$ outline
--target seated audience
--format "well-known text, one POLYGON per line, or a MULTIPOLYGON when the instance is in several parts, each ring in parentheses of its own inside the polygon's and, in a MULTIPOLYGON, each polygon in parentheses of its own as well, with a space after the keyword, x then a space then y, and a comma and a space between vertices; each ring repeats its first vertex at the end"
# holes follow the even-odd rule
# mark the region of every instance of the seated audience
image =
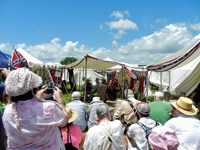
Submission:
POLYGON ((92 101, 93 95, 93 86, 90 82, 90 80, 88 77, 86 80, 86 86, 85 85, 85 82, 81 87, 84 92, 84 94, 87 94, 86 95, 86 101, 88 101, 88 102, 92 101), (85 92, 85 87, 86 87, 86 92, 86 93, 85 92), (89 93, 89 97, 87 96, 89 93))
POLYGON ((67 107, 74 110, 78 113, 78 117, 73 121, 73 123, 78 125, 80 127, 81 131, 85 131, 87 128, 86 114, 86 110, 87 108, 86 104, 81 101, 80 100, 81 96, 79 92, 77 91, 76 91, 72 93, 72 101, 65 106, 67 107))
POLYGON ((100 78, 97 78, 95 79, 96 83, 93 88, 94 88, 94 93, 96 93, 100 84, 99 79, 100 78))
POLYGON ((103 85, 108 86, 108 85, 105 78, 103 76, 102 79, 101 85, 103 85))
POLYGON ((178 150, 183 150, 181 149, 188 150, 199 150, 200 148, 200 121, 196 118, 193 116, 197 114, 197 110, 193 103, 191 99, 184 97, 179 97, 178 101, 176 102, 172 102, 171 105, 175 108, 170 111, 170 112, 174 117, 178 117, 177 118, 173 118, 166 122, 164 126, 169 127, 174 130, 177 136, 179 141, 179 145, 178 150))
POLYGON ((163 125, 172 117, 170 114, 170 110, 172 109, 171 105, 163 101, 164 97, 163 93, 159 92, 156 92, 154 95, 154 102, 149 103, 150 108, 151 110, 150 115, 149 115, 151 119, 160 123, 163 125))
POLYGON ((121 123, 117 120, 113 121, 109 121, 111 120, 111 115, 109 109, 106 105, 102 104, 98 106, 96 110, 96 120, 99 124, 98 126, 94 126, 88 130, 87 136, 86 136, 83 147, 84 147, 84 150, 106 150, 110 148, 112 150, 126 150, 126 148, 124 142, 122 127, 121 123), (109 141, 112 140, 112 142, 109 141))
POLYGON ((93 97, 93 101, 89 104, 92 104, 90 105, 87 113, 88 123, 88 129, 90 129, 90 128, 99 124, 100 123, 96 122, 95 117, 96 113, 96 109, 99 105, 104 104, 100 99, 100 97, 93 97))
POLYGON ((64 144, 61 138, 59 127, 65 127, 68 121, 68 116, 62 101, 62 92, 56 86, 55 95, 58 102, 46 101, 39 99, 47 89, 41 90, 37 97, 33 94, 33 89, 38 87, 42 82, 42 78, 32 72, 26 68, 19 68, 10 72, 6 69, 3 69, 3 74, 7 76, 5 83, 5 89, 7 95, 11 96, 10 100, 12 103, 5 109, 3 117, 3 122, 6 134, 8 138, 7 142, 8 146, 7 149, 58 149, 65 150, 64 144))
MULTIPOLYGON (((130 141, 134 138, 137 146, 136 147, 136 148, 141 149, 148 150, 149 148, 148 139, 146 137, 146 133, 143 127, 141 126, 143 125, 149 128, 152 128, 156 126, 158 124, 155 121, 150 118, 149 117, 150 109, 149 105, 143 102, 136 104, 136 108, 138 112, 138 114, 140 118, 138 122, 139 123, 132 124, 129 128, 127 134, 130 141)), ((129 149, 131 149, 130 146, 129 149)))
POLYGON ((70 143, 72 143, 72 146, 78 150, 79 150, 79 144, 80 144, 83 137, 83 135, 78 125, 74 124, 73 125, 73 121, 77 118, 78 114, 75 110, 70 109, 66 107, 65 109, 66 109, 68 116, 68 125, 67 123, 66 127, 61 128, 63 142, 64 142, 66 150, 68 149, 69 142, 70 143))
POLYGON ((141 101, 136 100, 134 97, 133 91, 132 91, 129 89, 128 91, 127 100, 122 102, 122 103, 115 112, 114 116, 116 117, 114 118, 120 120, 122 124, 127 124, 127 126, 129 126, 134 123, 135 123, 140 119, 135 115, 137 114, 136 105, 136 104, 140 102, 141 101))
POLYGON ((120 97, 121 93, 121 87, 119 83, 118 84, 118 80, 115 76, 115 78, 113 78, 113 83, 111 89, 112 95, 114 99, 115 100, 120 97))
POLYGON ((157 126, 153 128, 150 135, 149 136, 149 143, 152 149, 153 150, 177 150, 178 146, 179 146, 179 142, 175 132, 170 128, 169 127, 161 126, 157 126))

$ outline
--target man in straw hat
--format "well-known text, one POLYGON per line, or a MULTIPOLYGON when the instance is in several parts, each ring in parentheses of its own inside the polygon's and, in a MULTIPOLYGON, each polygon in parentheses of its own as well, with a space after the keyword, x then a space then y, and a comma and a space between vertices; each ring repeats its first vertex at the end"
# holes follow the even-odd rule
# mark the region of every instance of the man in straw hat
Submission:
POLYGON ((164 126, 165 126, 169 127, 174 130, 178 138, 180 144, 178 148, 178 150, 200 150, 200 121, 196 118, 193 116, 197 114, 197 110, 195 106, 193 104, 192 100, 186 97, 180 97, 177 102, 172 102, 171 105, 175 108, 170 111, 170 112, 174 117, 178 117, 177 118, 173 118, 166 122, 164 126))

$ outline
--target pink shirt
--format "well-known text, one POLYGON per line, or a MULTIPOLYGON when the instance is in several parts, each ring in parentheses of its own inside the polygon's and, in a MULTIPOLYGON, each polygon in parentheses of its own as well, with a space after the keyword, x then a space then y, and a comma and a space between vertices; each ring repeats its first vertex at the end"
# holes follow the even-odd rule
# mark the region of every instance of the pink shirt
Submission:
POLYGON ((21 101, 17 102, 17 111, 19 119, 20 131, 17 130, 17 125, 16 127, 13 111, 13 103, 8 106, 7 106, 4 112, 3 119, 3 121, 7 137, 8 137, 7 142, 8 146, 7 150, 22 150, 26 149, 33 150, 38 150, 42 149, 49 150, 53 150, 58 149, 65 150, 64 144, 61 138, 61 134, 58 127, 59 126, 63 123, 65 115, 59 106, 53 102, 48 101, 44 102, 40 101, 35 98, 25 101, 21 101))
MULTIPOLYGON (((79 126, 76 124, 74 124, 70 126, 69 129, 71 135, 72 145, 78 149, 79 149, 79 144, 80 144, 83 137, 82 131, 81 131, 79 126)), ((67 132, 66 132, 63 137, 63 141, 65 145, 67 142, 67 132)), ((66 126, 65 128, 61 128, 62 134, 64 133, 67 128, 66 126)), ((69 140, 70 142, 70 139, 69 140)))

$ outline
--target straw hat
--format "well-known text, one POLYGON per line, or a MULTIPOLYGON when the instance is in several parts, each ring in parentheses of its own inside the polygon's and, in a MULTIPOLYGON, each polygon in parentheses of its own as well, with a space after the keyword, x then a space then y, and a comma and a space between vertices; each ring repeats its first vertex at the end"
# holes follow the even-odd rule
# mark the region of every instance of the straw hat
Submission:
POLYGON ((86 81, 90 81, 89 77, 88 79, 87 77, 86 81))
POLYGON ((68 123, 70 123, 74 121, 78 116, 78 113, 74 110, 67 107, 64 108, 66 109, 68 116, 68 123))
POLYGON ((193 116, 196 115, 197 111, 196 107, 193 105, 193 101, 190 99, 186 97, 179 97, 178 101, 176 102, 171 102, 171 106, 172 105, 178 110, 182 113, 189 116, 193 116))
POLYGON ((117 80, 117 81, 119 80, 115 77, 114 76, 113 80, 117 80))
POLYGON ((106 80, 103 76, 101 80, 106 80))
POLYGON ((93 97, 93 99, 90 104, 92 104, 92 103, 101 101, 100 98, 101 97, 93 97))

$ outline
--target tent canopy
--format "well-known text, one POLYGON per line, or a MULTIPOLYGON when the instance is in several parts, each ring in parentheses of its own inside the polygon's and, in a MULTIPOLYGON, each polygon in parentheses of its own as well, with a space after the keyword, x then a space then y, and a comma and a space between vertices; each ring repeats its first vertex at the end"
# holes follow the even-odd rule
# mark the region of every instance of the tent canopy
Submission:
POLYGON ((64 66, 64 68, 86 68, 86 60, 87 62, 87 68, 90 69, 97 69, 101 70, 113 67, 114 66, 121 64, 116 62, 111 62, 101 59, 91 56, 87 54, 85 57, 75 62, 64 66))
POLYGON ((31 55, 29 54, 20 47, 16 50, 19 52, 25 57, 28 63, 30 68, 35 67, 43 67, 44 63, 41 61, 37 59, 31 55))
POLYGON ((200 54, 200 40, 197 40, 188 46, 177 52, 173 54, 168 57, 165 58, 158 62, 151 65, 147 66, 147 68, 149 71, 153 71, 160 72, 167 71, 179 68, 187 64, 198 57, 200 54))

